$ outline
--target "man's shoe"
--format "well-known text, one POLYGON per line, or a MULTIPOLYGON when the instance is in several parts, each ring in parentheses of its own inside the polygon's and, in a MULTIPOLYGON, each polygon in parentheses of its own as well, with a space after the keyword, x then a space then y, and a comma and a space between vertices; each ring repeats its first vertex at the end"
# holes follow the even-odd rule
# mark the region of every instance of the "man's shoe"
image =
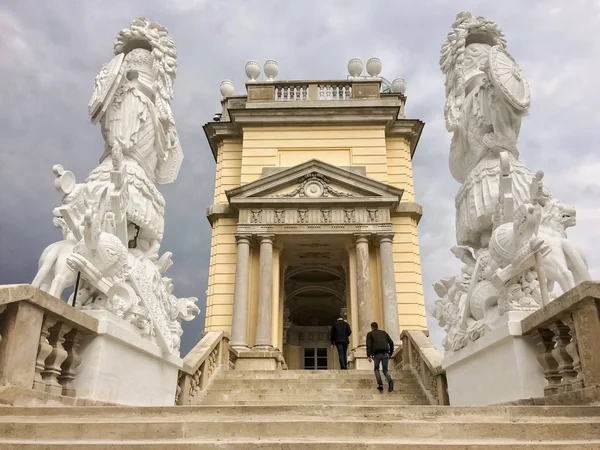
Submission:
POLYGON ((383 386, 382 385, 378 385, 377 389, 382 392, 383 390, 383 386))
POLYGON ((389 383, 388 393, 389 391, 390 393, 393 392, 393 388, 394 384, 392 379, 389 383))

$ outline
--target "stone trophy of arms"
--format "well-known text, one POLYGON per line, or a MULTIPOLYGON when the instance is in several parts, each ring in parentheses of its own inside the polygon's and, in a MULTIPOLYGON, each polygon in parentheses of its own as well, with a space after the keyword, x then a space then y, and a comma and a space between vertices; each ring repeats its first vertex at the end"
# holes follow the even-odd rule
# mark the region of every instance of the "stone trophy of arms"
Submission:
POLYGON ((517 139, 519 134, 522 116, 527 113, 530 99, 528 84, 514 60, 506 51, 506 42, 500 30, 493 21, 481 17, 473 18, 470 13, 460 13, 442 49, 440 64, 442 71, 445 75, 446 101, 444 112, 448 131, 453 133, 449 159, 450 174, 462 185, 456 196, 456 225, 457 243, 477 249, 487 246, 493 227, 492 220, 499 194, 500 164, 499 153, 504 151, 508 154, 513 180, 513 194, 517 206, 527 202, 529 198, 528 188, 534 176, 518 159, 517 139))
POLYGON ((173 287, 165 272, 172 265, 169 252, 158 257, 164 230, 164 199, 156 185, 176 181, 183 157, 170 105, 177 66, 175 45, 166 28, 144 18, 138 18, 119 33, 114 48, 114 57, 104 65, 95 80, 94 92, 88 106, 92 123, 99 123, 104 141, 104 151, 97 166, 82 184, 75 184, 74 175, 60 167, 55 185, 64 197, 55 223, 66 224, 69 230, 65 235, 66 244, 59 247, 70 251, 45 251, 40 261, 40 273, 36 278, 40 287, 48 287, 56 297, 75 280, 75 276, 67 277, 57 268, 67 265, 74 273, 81 272, 77 303, 84 309, 106 309, 140 328, 142 335, 156 341, 167 351, 178 351, 181 333, 180 320, 191 320, 198 311, 194 297, 179 299, 172 294, 173 287), (62 180, 67 174, 70 181, 68 190, 62 180), (60 277, 60 283, 51 284, 53 278, 60 277))
POLYGON ((530 91, 527 81, 517 63, 506 50, 506 42, 500 30, 493 21, 464 12, 459 14, 442 48, 440 67, 445 76, 446 100, 444 111, 448 131, 453 133, 449 158, 450 173, 461 185, 455 198, 457 246, 451 251, 463 264, 460 275, 444 278, 433 286, 439 297, 433 314, 447 333, 443 343, 446 350, 458 350, 493 329, 499 318, 508 311, 533 311, 554 298, 552 290, 556 282, 565 291, 590 278, 585 257, 566 237, 566 228, 575 225, 575 209, 556 201, 542 183, 543 173, 533 174, 518 158, 517 140, 523 115, 527 113, 530 102, 530 91))

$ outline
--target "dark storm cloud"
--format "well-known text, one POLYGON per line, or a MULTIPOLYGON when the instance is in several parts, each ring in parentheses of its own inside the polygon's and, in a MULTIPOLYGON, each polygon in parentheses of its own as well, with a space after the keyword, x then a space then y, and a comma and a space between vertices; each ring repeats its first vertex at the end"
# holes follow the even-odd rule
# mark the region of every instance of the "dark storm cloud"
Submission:
MULTIPOLYGON (((597 242, 600 159, 597 152, 600 117, 597 102, 600 92, 597 81, 599 45, 592 33, 600 27, 599 5, 591 1, 507 1, 501 2, 445 1, 411 2, 381 1, 247 1, 92 2, 66 1, 40 2, 34 0, 5 2, 0 8, 0 149, 2 158, 0 168, 0 283, 24 283, 32 280, 41 250, 60 236, 51 223, 51 209, 60 201, 52 186, 52 166, 58 162, 76 173, 81 181, 94 166, 103 150, 99 129, 88 122, 87 105, 97 71, 111 56, 116 33, 139 14, 167 25, 178 47, 179 65, 173 108, 186 158, 177 182, 162 189, 167 202, 166 233, 162 248, 173 252, 175 264, 171 270, 178 296, 197 296, 204 303, 208 271, 210 228, 205 218, 205 208, 211 203, 214 184, 214 163, 201 127, 219 108, 219 81, 232 78, 238 94, 244 91, 244 67, 246 60, 276 58, 280 66, 279 79, 344 78, 349 58, 379 56, 383 61, 383 76, 389 79, 404 75, 408 82, 407 115, 424 120, 427 124, 413 163, 417 200, 426 208, 419 228, 424 287, 429 310, 436 298, 430 286, 441 277, 457 273, 458 265, 448 250, 454 243, 454 194, 459 186, 449 175, 447 159, 450 136, 445 130, 442 113, 444 98, 443 79, 438 67, 439 49, 457 12, 465 10, 494 19, 508 38, 508 47, 529 78, 533 98, 530 118, 525 118, 519 143, 523 159, 534 170, 545 169, 547 183, 557 198, 578 206, 578 226, 569 235, 579 244, 597 242)), ((184 353, 198 340, 202 327, 202 317, 185 326, 184 353)), ((600 255, 587 251, 593 276, 600 272, 600 255)), ((434 321, 429 321, 432 336, 438 345, 442 336, 434 321)))

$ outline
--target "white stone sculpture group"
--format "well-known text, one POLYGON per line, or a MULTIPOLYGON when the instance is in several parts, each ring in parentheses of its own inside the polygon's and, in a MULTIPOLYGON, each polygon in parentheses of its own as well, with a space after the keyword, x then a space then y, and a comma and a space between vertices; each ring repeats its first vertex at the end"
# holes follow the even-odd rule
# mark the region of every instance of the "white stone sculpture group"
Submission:
POLYGON ((566 238, 566 229, 575 225, 575 209, 556 201, 542 183, 543 173, 533 174, 519 159, 517 143, 522 118, 528 111, 530 99, 529 85, 516 62, 506 51, 506 42, 500 29, 490 20, 463 12, 459 14, 442 48, 440 66, 446 77, 446 102, 444 110, 447 130, 453 133, 449 159, 450 173, 462 185, 455 197, 457 245, 451 251, 463 264, 460 275, 442 279, 433 286, 439 298, 433 315, 447 332, 443 345, 447 351, 458 350, 495 327, 502 315, 509 311, 528 311, 537 309, 553 298, 554 283, 558 283, 563 292, 590 278, 584 255, 566 238))
POLYGON ((178 298, 173 295, 173 284, 165 273, 172 264, 170 252, 158 256, 164 230, 164 198, 156 187, 176 180, 183 157, 170 105, 177 66, 177 57, 174 43, 163 26, 139 17, 119 33, 114 48, 115 57, 102 68, 95 81, 95 88, 89 107, 92 123, 100 123, 105 145, 100 162, 83 183, 76 183, 73 173, 58 165, 54 167, 56 189, 63 194, 61 206, 54 209, 54 225, 62 230, 64 239, 46 247, 40 259, 39 270, 32 284, 59 298, 65 289, 76 284, 78 272, 77 306, 83 309, 106 309, 138 327, 144 336, 156 342, 167 352, 178 353, 182 330, 180 320, 191 320, 199 311, 195 298, 178 298))

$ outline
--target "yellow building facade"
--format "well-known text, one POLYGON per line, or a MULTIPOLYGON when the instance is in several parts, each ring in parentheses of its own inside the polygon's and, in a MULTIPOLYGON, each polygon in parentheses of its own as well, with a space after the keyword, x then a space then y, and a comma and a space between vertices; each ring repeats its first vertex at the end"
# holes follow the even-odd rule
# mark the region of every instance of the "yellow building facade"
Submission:
POLYGON ((206 322, 205 331, 225 330, 231 334, 231 344, 241 356, 248 356, 248 368, 266 368, 284 365, 297 369, 336 368, 337 362, 328 346, 328 327, 341 315, 352 325, 351 365, 359 369, 369 324, 376 320, 397 343, 402 329, 426 329, 426 322, 417 228, 423 210, 414 200, 412 160, 424 123, 404 117, 405 96, 399 93, 381 93, 380 79, 361 80, 247 83, 247 95, 225 98, 219 120, 207 123, 204 128, 217 164, 214 202, 206 212, 212 227, 206 322))

